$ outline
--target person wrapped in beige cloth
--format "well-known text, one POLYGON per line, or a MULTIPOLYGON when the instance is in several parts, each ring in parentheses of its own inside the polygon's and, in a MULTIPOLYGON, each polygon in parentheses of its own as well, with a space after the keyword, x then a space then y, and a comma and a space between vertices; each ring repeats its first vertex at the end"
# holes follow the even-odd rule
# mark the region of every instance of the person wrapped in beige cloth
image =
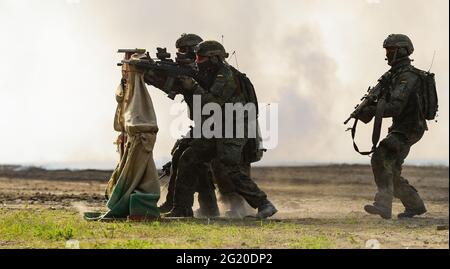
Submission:
MULTIPOLYGON (((84 216, 88 219, 106 220, 127 218, 131 220, 155 220, 160 214, 157 205, 160 195, 160 188, 157 171, 153 157, 153 150, 158 130, 156 116, 151 98, 146 88, 143 78, 143 71, 130 64, 122 64, 122 80, 116 92, 117 107, 114 122, 114 130, 120 132, 117 143, 120 155, 120 160, 109 181, 106 190, 108 212, 98 216, 84 216)), ((132 54, 126 51, 126 58, 138 58, 143 56, 138 53, 132 54)))

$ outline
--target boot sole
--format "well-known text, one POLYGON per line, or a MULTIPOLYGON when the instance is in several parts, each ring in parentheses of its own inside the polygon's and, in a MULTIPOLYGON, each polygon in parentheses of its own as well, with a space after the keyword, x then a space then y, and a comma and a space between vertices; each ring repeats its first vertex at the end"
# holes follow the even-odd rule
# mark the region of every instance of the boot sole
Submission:
POLYGON ((414 213, 410 215, 404 215, 406 216, 400 215, 402 214, 397 215, 398 219, 405 219, 414 218, 415 216, 419 216, 424 214, 428 211, 426 209, 425 211, 421 211, 416 213, 414 213))
POLYGON ((159 208, 158 208, 160 212, 160 214, 170 213, 169 212, 173 209, 171 208, 172 209, 159 208))
POLYGON ((393 216, 388 216, 386 215, 381 211, 376 208, 377 207, 371 206, 365 206, 364 208, 367 213, 374 215, 378 215, 382 217, 384 219, 391 219, 392 217, 393 216))

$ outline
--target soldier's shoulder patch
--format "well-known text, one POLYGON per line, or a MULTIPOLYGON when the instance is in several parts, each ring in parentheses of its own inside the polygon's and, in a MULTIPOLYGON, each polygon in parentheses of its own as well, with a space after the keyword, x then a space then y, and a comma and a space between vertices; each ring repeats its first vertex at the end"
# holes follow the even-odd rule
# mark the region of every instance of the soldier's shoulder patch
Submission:
POLYGON ((221 70, 217 73, 216 78, 216 80, 221 80, 225 81, 229 79, 231 76, 231 74, 225 70, 221 70))

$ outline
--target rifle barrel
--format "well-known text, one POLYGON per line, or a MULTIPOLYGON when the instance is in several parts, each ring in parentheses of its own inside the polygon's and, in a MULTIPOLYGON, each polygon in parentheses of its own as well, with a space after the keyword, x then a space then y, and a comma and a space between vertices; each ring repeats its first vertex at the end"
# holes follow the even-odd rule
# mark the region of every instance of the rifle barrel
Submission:
POLYGON ((133 65, 137 66, 141 68, 148 69, 159 70, 165 72, 170 76, 178 76, 183 75, 192 77, 196 78, 196 71, 193 69, 186 67, 184 67, 172 62, 156 62, 138 61, 122 60, 123 61, 120 63, 124 63, 133 65))
POLYGON ((134 48, 136 49, 118 49, 118 53, 144 53, 147 51, 144 49, 134 48))
POLYGON ((345 125, 351 120, 352 116, 348 116, 350 117, 346 120, 345 119, 344 125, 345 125))

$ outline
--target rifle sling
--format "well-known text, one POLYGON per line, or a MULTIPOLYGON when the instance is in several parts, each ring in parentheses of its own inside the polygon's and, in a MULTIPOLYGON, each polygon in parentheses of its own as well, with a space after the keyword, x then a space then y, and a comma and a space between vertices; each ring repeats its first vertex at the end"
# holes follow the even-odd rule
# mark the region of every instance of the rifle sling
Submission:
POLYGON ((358 124, 358 120, 356 117, 351 131, 351 133, 353 142, 353 146, 356 152, 357 152, 364 156, 369 155, 374 152, 379 141, 381 132, 382 122, 385 106, 386 102, 385 102, 384 98, 381 98, 377 105, 374 123, 372 134, 372 149, 369 151, 360 151, 355 141, 357 122, 358 124))
POLYGON ((373 152, 371 151, 367 151, 361 152, 358 147, 355 141, 356 129, 358 121, 358 120, 356 117, 352 128, 351 131, 352 138, 353 142, 353 146, 356 152, 360 153, 362 155, 369 155, 373 152))
POLYGON ((379 141, 381 132, 383 116, 384 114, 385 105, 386 103, 385 98, 380 98, 377 105, 372 135, 372 142, 373 146, 372 151, 375 150, 376 147, 379 141))

